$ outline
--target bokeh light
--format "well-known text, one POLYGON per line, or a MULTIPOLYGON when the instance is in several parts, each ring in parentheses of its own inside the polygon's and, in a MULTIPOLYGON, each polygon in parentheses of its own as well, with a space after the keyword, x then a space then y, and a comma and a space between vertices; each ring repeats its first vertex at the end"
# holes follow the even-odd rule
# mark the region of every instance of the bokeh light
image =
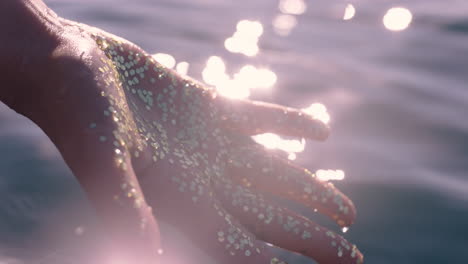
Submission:
POLYGON ((321 169, 316 171, 316 175, 319 180, 325 181, 336 180, 334 181, 342 180, 345 178, 345 174, 343 170, 325 170, 321 169))
POLYGON ((152 55, 152 57, 159 63, 163 65, 168 68, 172 68, 171 69, 175 66, 176 62, 175 58, 172 55, 164 53, 157 53, 152 55))
POLYGON ((330 117, 325 106, 323 104, 319 103, 313 103, 307 108, 302 109, 303 112, 310 115, 315 119, 317 119, 321 121, 326 124, 328 124, 330 120, 330 117))
POLYGON ((239 32, 239 34, 245 35, 258 38, 259 37, 263 34, 263 28, 262 24, 258 21, 240 20, 236 26, 237 32, 239 32))
POLYGON ((274 18, 273 22, 272 22, 275 33, 276 33, 281 36, 285 36, 289 35, 291 31, 297 24, 297 20, 295 16, 291 15, 283 14, 279 14, 274 18))
MULTIPOLYGON (((284 139, 277 135, 272 133, 266 133, 258 135, 252 137, 254 141, 262 145, 268 149, 276 149, 284 151, 288 153, 288 159, 295 160, 297 155, 296 154, 304 151, 305 147, 305 140, 303 139, 299 140, 295 139, 284 139)), ((302 109, 303 112, 311 116, 316 119, 320 120, 325 123, 327 123, 330 121, 330 117, 325 106, 320 103, 313 103, 308 108, 302 109)), ((319 170, 317 177, 322 180, 340 180, 344 179, 344 172, 340 170, 333 171, 329 170, 319 170)))
POLYGON ((273 71, 263 68, 258 68, 252 65, 245 65, 236 73, 231 77, 226 72, 226 66, 222 58, 215 56, 211 56, 208 60, 205 67, 202 72, 203 79, 206 83, 214 86, 221 95, 231 98, 249 98, 252 89, 265 89, 270 88, 277 82, 277 76, 273 71))
POLYGON ((258 42, 260 37, 263 33, 263 26, 259 21, 242 20, 237 23, 236 29, 237 31, 230 37, 225 40, 224 45, 227 50, 233 53, 240 53, 250 57, 255 56, 259 51, 258 42))
POLYGON ((219 57, 217 56, 211 56, 207 61, 206 65, 203 71, 202 72, 202 76, 205 83, 216 86, 216 85, 221 83, 229 79, 229 76, 225 73, 226 69, 224 61, 219 57))
POLYGON ((356 10, 353 4, 348 4, 345 9, 344 15, 343 16, 343 20, 349 20, 353 19, 356 13, 356 10))
POLYGON ((188 62, 182 61, 183 62, 179 62, 176 66, 176 70, 179 74, 183 75, 187 75, 188 74, 189 64, 188 62))
POLYGON ((268 149, 276 149, 284 151, 288 153, 288 158, 293 161, 296 157, 296 153, 303 152, 305 148, 305 144, 306 144, 304 139, 299 140, 295 139, 290 140, 288 139, 284 139, 277 135, 272 133, 266 133, 258 135, 252 137, 254 141, 268 149))
POLYGON ((245 86, 249 89, 253 89, 262 88, 260 89, 270 88, 276 83, 277 77, 275 73, 268 69, 259 69, 252 65, 244 65, 237 74, 234 75, 234 79, 239 81, 245 86))
POLYGON ((383 23, 385 27, 389 30, 394 31, 402 31, 408 28, 412 21, 413 16, 412 15, 411 11, 406 8, 400 7, 393 7, 395 8, 390 8, 386 13, 383 18, 383 23))
POLYGON ((250 90, 245 86, 243 86, 241 82, 235 79, 228 79, 223 82, 217 84, 216 87, 218 93, 222 95, 233 99, 237 99, 248 98, 250 95, 250 90))
POLYGON ((305 0, 280 0, 279 4, 279 8, 282 13, 287 14, 298 15, 303 14, 306 10, 307 7, 305 2, 303 1, 305 0))

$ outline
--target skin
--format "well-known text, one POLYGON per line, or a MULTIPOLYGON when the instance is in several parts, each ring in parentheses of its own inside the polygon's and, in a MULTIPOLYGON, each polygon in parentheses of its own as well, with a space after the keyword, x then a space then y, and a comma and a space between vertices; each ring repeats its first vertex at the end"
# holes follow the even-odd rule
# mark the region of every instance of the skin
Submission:
POLYGON ((274 203, 269 197, 276 196, 296 202, 327 215, 341 226, 351 226, 356 214, 353 203, 330 183, 320 181, 311 172, 292 163, 277 153, 265 149, 251 140, 250 135, 269 132, 324 141, 330 131, 325 124, 298 110, 270 104, 245 100, 232 100, 217 95, 216 91, 163 67, 144 51, 130 42, 98 29, 60 18, 39 0, 2 0, 0 4, 0 26, 5 33, 0 42, 0 100, 16 111, 32 120, 49 136, 79 181, 98 213, 108 236, 108 244, 96 263, 111 263, 117 259, 122 262, 162 263, 166 252, 172 251, 161 239, 157 220, 166 221, 179 229, 194 243, 220 263, 284 263, 270 251, 265 242, 312 258, 321 263, 362 263, 363 257, 357 248, 340 236, 296 213, 274 203))

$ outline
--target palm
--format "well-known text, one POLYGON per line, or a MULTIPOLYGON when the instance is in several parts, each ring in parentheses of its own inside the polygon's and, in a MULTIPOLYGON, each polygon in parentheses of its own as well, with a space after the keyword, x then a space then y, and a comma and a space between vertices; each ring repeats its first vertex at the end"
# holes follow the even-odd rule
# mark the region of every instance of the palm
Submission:
POLYGON ((115 76, 120 84, 120 97, 113 97, 113 104, 123 106, 112 114, 117 121, 124 124, 123 142, 135 142, 129 147, 133 165, 148 203, 155 208, 155 215, 159 218, 175 224, 195 242, 223 263, 233 263, 238 260, 244 263, 273 263, 277 260, 264 246, 261 240, 313 257, 324 262, 341 260, 345 263, 359 263, 362 259, 357 249, 340 237, 318 226, 301 216, 273 204, 264 197, 263 192, 294 200, 320 210, 332 217, 342 226, 351 224, 354 217, 354 209, 350 201, 330 185, 317 181, 313 175, 265 151, 250 139, 249 134, 265 131, 271 126, 293 125, 290 134, 301 134, 311 137, 323 137, 323 131, 312 121, 291 110, 277 116, 279 108, 257 105, 247 102, 231 102, 223 98, 217 98, 215 92, 164 68, 137 47, 99 36, 95 36, 98 44, 105 53, 109 71, 117 70, 115 76), (269 111, 275 114, 275 120, 269 120, 269 111), (132 132, 138 135, 130 140, 132 132), (266 124, 258 119, 267 118, 266 124))

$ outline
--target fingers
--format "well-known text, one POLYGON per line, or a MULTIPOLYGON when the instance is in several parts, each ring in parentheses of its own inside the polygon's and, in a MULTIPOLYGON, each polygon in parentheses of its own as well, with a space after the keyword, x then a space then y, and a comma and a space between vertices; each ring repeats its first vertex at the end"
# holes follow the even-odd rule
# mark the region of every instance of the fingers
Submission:
POLYGON ((339 235, 287 209, 276 206, 268 202, 260 195, 253 194, 246 188, 239 186, 235 186, 225 185, 222 191, 219 192, 218 197, 222 202, 226 209, 232 214, 259 239, 282 248, 302 254, 311 258, 322 264, 332 263, 349 264, 354 264, 363 263, 363 256, 357 248, 339 235))
MULTIPOLYGON (((170 177, 145 177, 142 184, 148 202, 154 206, 155 212, 164 221, 174 226, 190 239, 192 243, 210 255, 217 263, 236 264, 242 263, 251 264, 263 263, 268 264, 272 263, 283 264, 263 244, 258 242, 254 235, 242 226, 235 217, 228 213, 218 201, 214 199, 211 187, 204 183, 206 179, 200 176, 204 175, 194 167, 189 171, 181 171, 179 167, 171 164, 158 167, 156 171, 168 170, 172 172, 170 177), (274 258, 278 262, 271 262, 274 258)), ((180 263, 191 263, 188 259, 180 263)), ((179 252, 180 258, 185 257, 179 252)))
POLYGON ((300 167, 285 159, 272 155, 267 152, 260 146, 253 145, 240 149, 233 154, 229 164, 229 176, 236 182, 244 186, 263 192, 268 193, 297 202, 304 205, 313 210, 317 210, 335 220, 340 226, 345 227, 352 225, 355 219, 356 211, 353 202, 330 183, 319 180, 315 175, 306 169, 300 167))
POLYGON ((329 127, 321 121, 299 110, 268 103, 244 100, 234 100, 220 96, 218 96, 215 101, 218 105, 219 113, 219 118, 222 126, 230 130, 237 131, 246 135, 253 135, 267 132, 271 132, 289 136, 302 137, 318 140, 325 140, 329 134, 329 127))

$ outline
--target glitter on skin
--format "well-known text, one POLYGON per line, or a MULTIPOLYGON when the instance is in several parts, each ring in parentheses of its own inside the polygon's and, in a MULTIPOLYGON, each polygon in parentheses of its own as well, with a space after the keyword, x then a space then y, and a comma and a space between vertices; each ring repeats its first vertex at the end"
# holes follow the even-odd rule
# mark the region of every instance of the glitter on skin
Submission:
MULTIPOLYGON (((49 10, 44 15, 55 21, 61 35, 59 47, 51 53, 51 66, 42 71, 48 80, 40 101, 48 111, 29 111, 27 116, 37 122, 54 142, 93 203, 110 236, 116 238, 117 248, 130 254, 147 254, 148 261, 170 252, 162 247, 156 220, 170 222, 215 259, 219 263, 284 263, 265 247, 267 243, 309 256, 321 263, 362 263, 362 255, 355 247, 340 236, 287 209, 276 205, 268 197, 275 195, 314 208, 335 220, 341 226, 349 226, 354 220, 355 213, 353 203, 331 184, 317 180, 314 174, 263 148, 251 139, 252 135, 269 132, 295 137, 323 140, 328 136, 328 126, 299 110, 270 104, 245 100, 232 100, 218 95, 212 90, 163 66, 134 44, 95 28, 52 16, 53 11, 49 10)), ((16 104, 18 108, 31 106, 16 104)))
MULTIPOLYGON (((341 262, 347 257, 345 263, 360 263, 362 256, 355 248, 340 236, 318 226, 309 220, 286 209, 278 207, 263 197, 262 192, 278 195, 320 210, 341 225, 350 225, 354 219, 354 208, 350 200, 328 183, 322 182, 307 170, 298 168, 291 163, 269 153, 250 139, 249 135, 273 128, 268 122, 278 126, 287 125, 290 135, 324 139, 324 125, 308 118, 296 110, 252 104, 242 108, 248 101, 229 100, 217 95, 215 91, 179 75, 161 65, 143 51, 111 38, 95 35, 95 40, 107 57, 104 74, 109 76, 108 83, 118 83, 118 96, 108 98, 116 108, 104 110, 104 116, 112 118, 119 128, 114 135, 116 140, 123 140, 126 145, 139 150, 130 152, 133 160, 141 160, 141 152, 150 152, 149 167, 168 163, 172 172, 167 180, 156 180, 169 183, 168 190, 175 189, 182 207, 190 206, 203 211, 207 206, 215 210, 209 222, 215 221, 216 230, 200 229, 206 234, 214 233, 212 246, 206 245, 212 250, 221 247, 227 262, 249 257, 254 260, 269 259, 271 263, 283 263, 269 253, 258 239, 307 255, 328 264, 338 256, 341 262), (326 247, 327 254, 316 254, 317 249, 326 247), (341 242, 346 247, 323 246, 341 242), (280 110, 280 116, 269 113, 280 110), (287 242, 281 241, 281 236, 288 237, 287 242), (277 159, 276 166, 270 162, 277 159), (250 124, 258 124, 253 129, 250 124), (132 140, 136 135, 137 141, 132 140)), ((127 196, 141 199, 139 194, 123 189, 127 196)), ((198 234, 183 224, 181 228, 190 234, 198 234)), ((147 201, 151 204, 153 199, 147 195, 147 201)))

